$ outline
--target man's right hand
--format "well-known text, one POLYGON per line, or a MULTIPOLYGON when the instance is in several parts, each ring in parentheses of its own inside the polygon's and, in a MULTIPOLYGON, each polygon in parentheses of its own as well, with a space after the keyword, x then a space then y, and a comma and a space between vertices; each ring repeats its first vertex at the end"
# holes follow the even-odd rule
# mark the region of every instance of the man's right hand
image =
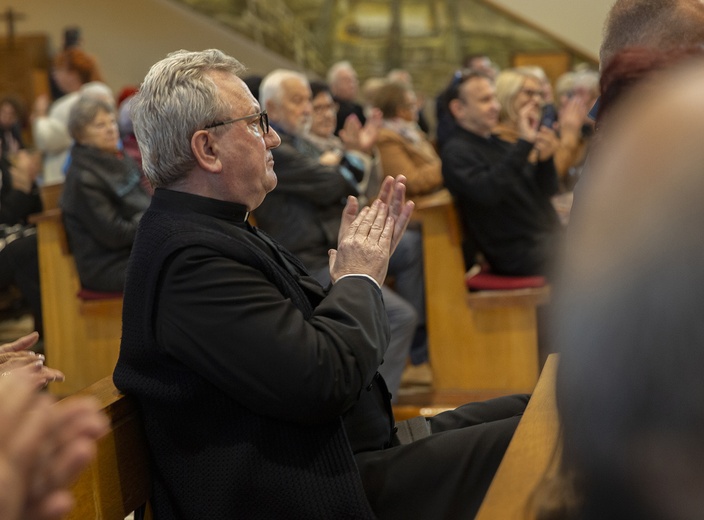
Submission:
POLYGON ((537 136, 540 119, 540 106, 535 102, 531 101, 522 107, 518 112, 518 118, 517 125, 519 133, 519 137, 527 142, 534 143, 537 136))

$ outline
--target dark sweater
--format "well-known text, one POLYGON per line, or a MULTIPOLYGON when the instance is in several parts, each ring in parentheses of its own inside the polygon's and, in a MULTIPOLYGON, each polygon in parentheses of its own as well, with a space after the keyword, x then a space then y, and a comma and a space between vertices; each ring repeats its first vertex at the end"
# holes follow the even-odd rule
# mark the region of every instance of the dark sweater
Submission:
MULTIPOLYGON (((114 375, 116 387, 137 397, 142 410, 147 437, 154 462, 153 506, 156 519, 293 518, 374 518, 363 491, 341 416, 374 381, 375 369, 384 353, 374 344, 388 342, 388 327, 374 327, 383 304, 378 289, 364 278, 344 279, 329 299, 319 286, 306 287, 305 270, 295 258, 247 225, 243 207, 170 191, 157 190, 149 210, 142 218, 129 265, 124 299, 123 332, 120 356, 114 375), (156 306, 167 304, 159 284, 182 272, 173 263, 187 268, 209 253, 223 260, 224 271, 251 272, 251 281, 242 281, 249 294, 233 294, 214 308, 230 308, 230 324, 213 317, 208 301, 192 323, 162 323, 168 317, 156 306), (305 344, 295 325, 301 317, 281 315, 268 320, 270 331, 259 327, 261 316, 245 318, 248 313, 263 314, 274 302, 264 305, 261 300, 262 277, 280 294, 280 306, 293 304, 305 321, 315 322, 326 331, 315 343, 305 344), (306 362, 324 373, 327 362, 340 364, 333 373, 340 375, 307 396, 306 362), (189 348, 159 342, 168 326, 175 328, 170 337, 186 346, 209 330, 214 342, 189 348), (275 356, 269 337, 280 337, 291 336, 275 356), (305 409, 320 406, 320 412, 304 415, 305 409), (260 375, 245 371, 248 366, 263 370, 260 375), (251 303, 243 308, 234 302, 241 298, 251 303)), ((196 286, 210 279, 193 273, 187 282, 195 287, 188 295, 196 311, 202 296, 196 286)), ((211 294, 219 299, 219 280, 211 280, 211 294)), ((310 341, 313 327, 306 325, 310 341)))
POLYGON ((551 203, 551 196, 558 192, 558 180, 552 159, 532 165, 527 160, 533 144, 520 140, 512 145, 493 136, 487 139, 458 127, 442 149, 442 171, 446 186, 455 198, 465 232, 483 254, 495 272, 508 275, 525 275, 546 274, 547 266, 554 254, 561 227, 556 213, 551 203))

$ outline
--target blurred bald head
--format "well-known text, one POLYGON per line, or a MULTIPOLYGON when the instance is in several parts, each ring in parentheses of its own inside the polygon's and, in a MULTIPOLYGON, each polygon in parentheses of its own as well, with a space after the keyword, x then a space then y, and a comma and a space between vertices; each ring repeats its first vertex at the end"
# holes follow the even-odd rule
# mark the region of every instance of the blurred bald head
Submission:
POLYGON ((634 46, 668 49, 682 45, 693 45, 704 43, 704 3, 700 0, 617 0, 612 7, 605 22, 603 39, 600 51, 601 68, 605 67, 616 52, 624 48, 634 46))
POLYGON ((558 381, 558 403, 564 435, 564 459, 585 480, 581 485, 594 518, 613 517, 619 506, 634 512, 639 506, 652 513, 637 518, 701 518, 704 513, 704 444, 704 385, 700 384, 704 366, 704 247, 704 153, 701 140, 704 130, 704 60, 699 58, 685 65, 658 73, 635 89, 606 120, 603 139, 595 153, 591 183, 584 187, 585 209, 571 225, 569 241, 555 293, 555 342, 562 350, 558 381))

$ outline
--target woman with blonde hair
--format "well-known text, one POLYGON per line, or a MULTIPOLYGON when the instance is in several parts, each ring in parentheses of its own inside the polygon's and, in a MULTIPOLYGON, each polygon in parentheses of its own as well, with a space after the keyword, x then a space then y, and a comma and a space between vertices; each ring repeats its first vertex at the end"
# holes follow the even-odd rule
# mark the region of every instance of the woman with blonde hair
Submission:
POLYGON ((500 105, 499 123, 493 132, 501 139, 512 143, 517 141, 519 137, 518 124, 519 112, 524 109, 528 111, 531 122, 536 122, 540 119, 541 111, 544 101, 544 91, 541 78, 533 72, 526 69, 513 68, 502 71, 496 79, 496 95, 500 105))

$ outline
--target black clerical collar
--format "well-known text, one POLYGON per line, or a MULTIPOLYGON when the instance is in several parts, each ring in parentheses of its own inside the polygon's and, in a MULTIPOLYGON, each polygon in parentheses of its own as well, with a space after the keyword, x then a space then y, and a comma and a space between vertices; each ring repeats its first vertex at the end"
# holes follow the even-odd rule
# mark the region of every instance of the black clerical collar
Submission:
POLYGON ((186 210, 190 210, 197 213, 209 215, 216 218, 236 223, 242 223, 247 221, 249 213, 244 205, 236 203, 219 200, 194 194, 162 188, 157 188, 154 193, 152 203, 157 207, 164 204, 186 210))

